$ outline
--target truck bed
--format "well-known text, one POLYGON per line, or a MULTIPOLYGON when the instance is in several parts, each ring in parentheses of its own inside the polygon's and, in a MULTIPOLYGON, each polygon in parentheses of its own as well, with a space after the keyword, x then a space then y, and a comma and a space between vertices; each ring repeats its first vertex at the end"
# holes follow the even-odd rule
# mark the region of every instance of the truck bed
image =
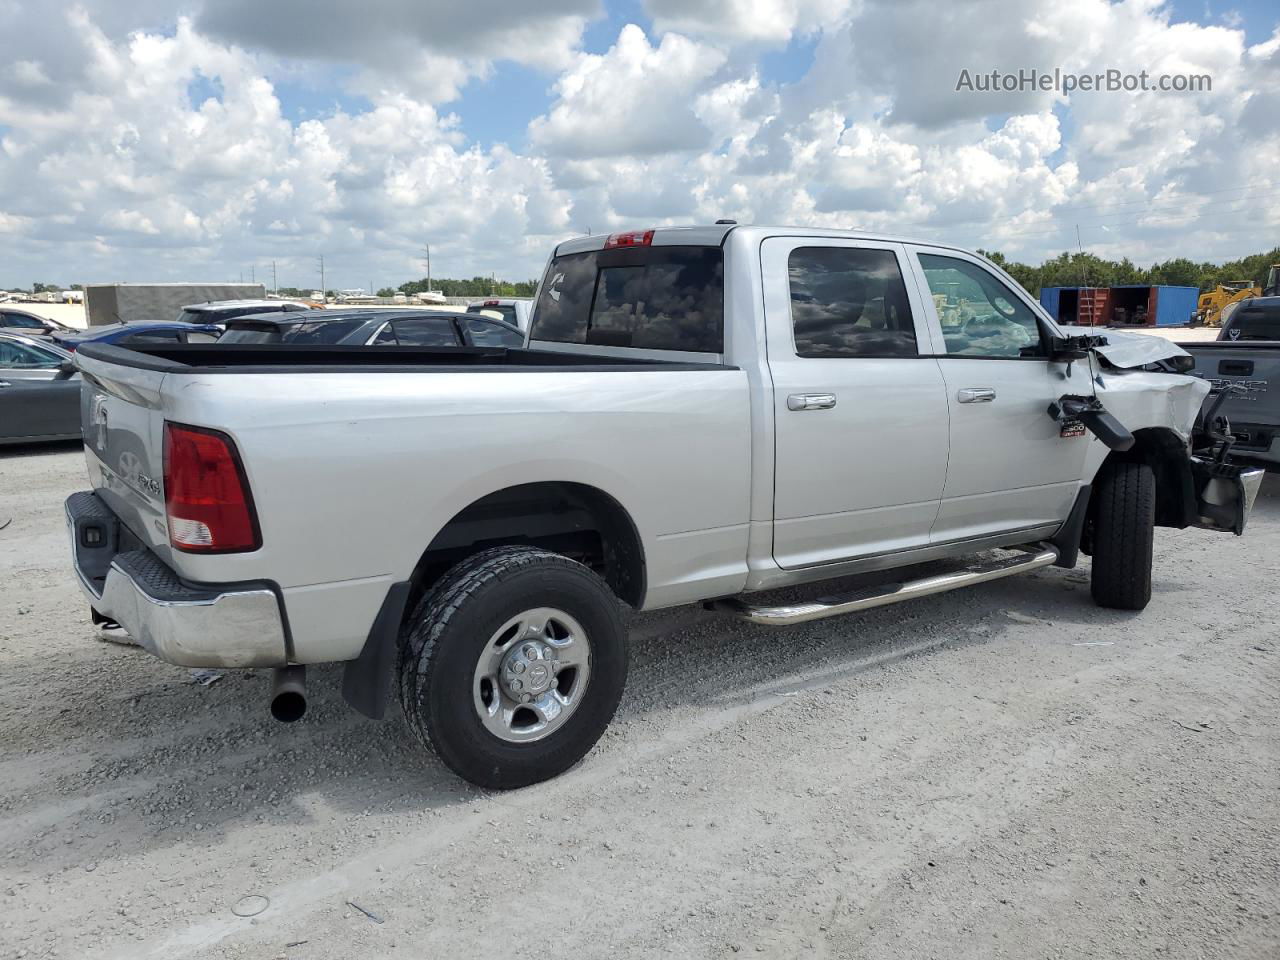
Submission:
POLYGON ((91 487, 133 536, 184 581, 199 584, 272 581, 284 600, 297 663, 347 659, 357 655, 390 585, 410 577, 423 553, 450 520, 483 496, 532 484, 569 482, 585 485, 628 507, 653 574, 645 587, 649 606, 689 602, 706 590, 735 594, 745 580, 751 470, 751 407, 746 372, 728 365, 527 349, 157 344, 138 349, 91 345, 77 353, 85 384, 81 404, 91 487), (166 525, 165 424, 218 432, 233 442, 252 497, 262 546, 251 551, 220 554, 187 553, 172 547, 166 525), (672 473, 717 478, 714 483, 677 483, 672 473))

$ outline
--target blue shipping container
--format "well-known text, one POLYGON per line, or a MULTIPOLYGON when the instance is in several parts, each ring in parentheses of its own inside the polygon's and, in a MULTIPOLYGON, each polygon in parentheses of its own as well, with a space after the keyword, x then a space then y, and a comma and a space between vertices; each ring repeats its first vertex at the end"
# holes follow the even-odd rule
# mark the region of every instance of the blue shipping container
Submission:
MULTIPOLYGON (((1165 285, 1154 286, 1134 284, 1104 288, 1108 292, 1099 322, 1108 325, 1146 325, 1171 326, 1188 324, 1198 304, 1199 292, 1197 287, 1165 285)), ((1077 305, 1081 287, 1043 287, 1038 300, 1048 313, 1063 323, 1072 324, 1077 322, 1077 305)))
POLYGON ((1157 292, 1156 324, 1161 326, 1182 325, 1188 324, 1197 307, 1199 296, 1199 289, 1195 287, 1162 285, 1155 288, 1157 292))

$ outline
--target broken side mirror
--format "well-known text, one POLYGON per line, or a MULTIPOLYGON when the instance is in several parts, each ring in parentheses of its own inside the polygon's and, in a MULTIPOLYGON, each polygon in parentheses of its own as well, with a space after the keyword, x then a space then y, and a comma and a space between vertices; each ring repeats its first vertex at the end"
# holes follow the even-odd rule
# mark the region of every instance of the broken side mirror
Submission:
POLYGON ((1131 449, 1135 442, 1134 436, 1117 418, 1110 414, 1096 397, 1087 397, 1076 395, 1064 395, 1050 405, 1047 411, 1050 417, 1060 424, 1063 436, 1072 435, 1068 432, 1074 424, 1079 424, 1092 433, 1110 449, 1121 452, 1131 449))
POLYGON ((76 374, 78 369, 74 360, 68 359, 60 362, 58 366, 58 371, 53 380, 59 381, 68 379, 76 374))
POLYGON ((1090 350, 1098 346, 1104 346, 1107 342, 1105 337, 1089 335, 1071 336, 1065 336, 1049 333, 1046 338, 1050 362, 1071 363, 1088 358, 1090 350))

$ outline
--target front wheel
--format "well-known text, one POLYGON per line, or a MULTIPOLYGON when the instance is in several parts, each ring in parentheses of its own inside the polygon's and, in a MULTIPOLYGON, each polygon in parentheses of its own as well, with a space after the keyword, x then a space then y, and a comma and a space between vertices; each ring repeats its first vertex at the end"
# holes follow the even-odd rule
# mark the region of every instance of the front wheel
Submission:
POLYGON ((1150 601, 1155 509, 1155 482, 1151 468, 1148 464, 1120 461, 1105 467, 1096 485, 1093 521, 1091 592, 1096 603, 1103 607, 1126 610, 1143 610, 1150 601))
POLYGON ((587 567, 558 554, 526 545, 484 550, 453 567, 420 602, 404 628, 399 665, 400 695, 405 714, 418 736, 458 775, 478 786, 503 789, 523 786, 553 777, 576 763, 594 746, 613 716, 625 685, 627 666, 625 632, 617 600, 603 581, 587 567))

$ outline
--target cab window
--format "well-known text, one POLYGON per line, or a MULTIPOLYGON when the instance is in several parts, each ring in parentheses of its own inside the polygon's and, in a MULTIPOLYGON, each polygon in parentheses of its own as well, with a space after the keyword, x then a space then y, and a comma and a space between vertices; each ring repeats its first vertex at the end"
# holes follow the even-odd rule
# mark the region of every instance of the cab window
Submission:
POLYGON ((992 358, 1044 357, 1037 317, 1007 285, 983 267, 959 258, 920 253, 919 259, 935 304, 946 347, 946 355, 992 358))
POLYGON ((4 340, 0 340, 0 368, 9 369, 33 369, 56 368, 60 363, 60 358, 56 355, 27 345, 4 340))
POLYGON ((902 274, 895 254, 889 250, 836 247, 800 247, 792 252, 788 261, 788 277, 796 354, 803 358, 850 357, 916 357, 918 353, 913 322, 902 274))

